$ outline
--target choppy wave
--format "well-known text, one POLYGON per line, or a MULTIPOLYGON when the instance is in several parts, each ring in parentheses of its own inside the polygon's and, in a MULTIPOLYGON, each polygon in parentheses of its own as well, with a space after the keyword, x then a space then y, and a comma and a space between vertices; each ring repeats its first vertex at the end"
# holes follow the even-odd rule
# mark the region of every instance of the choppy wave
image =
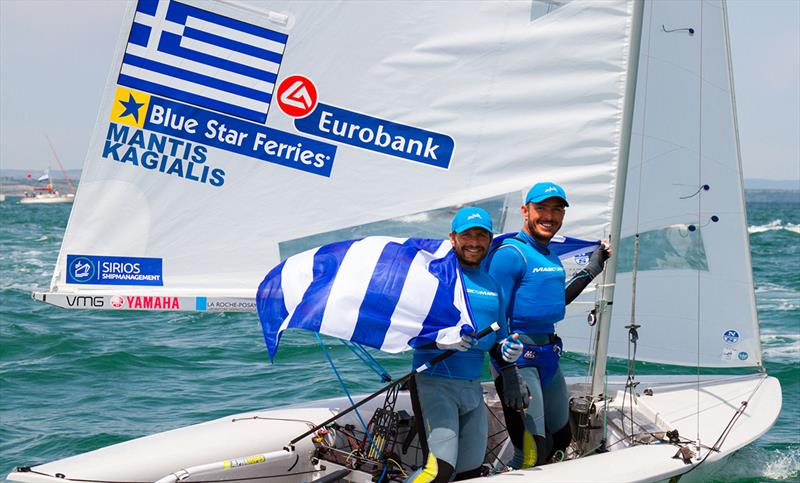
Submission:
POLYGON ((783 331, 779 332, 772 329, 767 329, 762 327, 761 334, 762 349, 764 355, 764 359, 778 361, 794 361, 800 358, 800 334, 790 331, 783 331))
POLYGON ((749 446, 737 452, 728 459, 723 469, 710 479, 715 482, 730 481, 776 481, 780 482, 787 481, 797 481, 800 476, 800 447, 790 445, 785 448, 760 448, 756 446, 749 446))
POLYGON ((764 225, 757 225, 748 227, 748 233, 753 234, 766 232, 771 231, 783 230, 795 233, 800 235, 800 225, 798 224, 789 223, 783 224, 782 220, 776 219, 764 225))

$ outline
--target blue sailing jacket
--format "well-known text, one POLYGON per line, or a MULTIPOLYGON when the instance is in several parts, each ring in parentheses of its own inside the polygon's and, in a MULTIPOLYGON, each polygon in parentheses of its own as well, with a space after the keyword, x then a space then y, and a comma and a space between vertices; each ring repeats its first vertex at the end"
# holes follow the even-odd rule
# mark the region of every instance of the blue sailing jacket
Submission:
POLYGON ((501 297, 509 304, 505 309, 510 331, 525 334, 546 334, 555 332, 555 323, 564 318, 565 312, 565 273, 559 257, 545 246, 537 242, 522 230, 516 236, 505 239, 499 247, 487 257, 488 272, 500 287, 501 297))
MULTIPOLYGON (((490 350, 493 345, 507 336, 504 320, 501 315, 500 291, 494 280, 482 269, 470 269, 462 267, 463 279, 473 316, 478 332, 496 321, 500 322, 501 329, 480 339, 477 345, 471 349, 463 352, 458 352, 428 369, 425 374, 456 379, 473 380, 479 380, 483 371, 484 361, 484 354, 490 350)), ((418 367, 443 351, 437 349, 427 350, 419 349, 414 351, 413 358, 413 366, 418 367)))

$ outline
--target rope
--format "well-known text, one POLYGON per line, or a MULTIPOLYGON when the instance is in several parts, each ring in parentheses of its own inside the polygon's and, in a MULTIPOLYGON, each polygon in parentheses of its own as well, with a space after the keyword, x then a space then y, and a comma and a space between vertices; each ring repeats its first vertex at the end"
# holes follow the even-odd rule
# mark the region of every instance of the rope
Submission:
POLYGON ((368 367, 374 371, 377 375, 381 377, 382 382, 390 382, 392 379, 388 372, 380 364, 362 345, 341 339, 339 340, 349 349, 368 367))
MULTIPOLYGON (((694 470, 704 463, 711 454, 713 452, 719 452, 722 445, 743 413, 752 398, 761 386, 766 378, 766 375, 761 378, 745 401, 742 401, 740 405, 714 444, 709 450, 700 462, 695 465, 688 471, 684 475, 694 470)), ((699 432, 698 434, 698 443, 699 441, 699 432)))
MULTIPOLYGON (((333 371, 336 376, 341 387, 350 402, 351 406, 356 406, 345 384, 329 354, 329 353, 322 339, 319 334, 315 332, 315 335, 333 371)), ((373 448, 377 451, 377 446, 373 440, 372 436, 369 431, 367 425, 362 418, 357 408, 354 411, 366 434, 373 448)))

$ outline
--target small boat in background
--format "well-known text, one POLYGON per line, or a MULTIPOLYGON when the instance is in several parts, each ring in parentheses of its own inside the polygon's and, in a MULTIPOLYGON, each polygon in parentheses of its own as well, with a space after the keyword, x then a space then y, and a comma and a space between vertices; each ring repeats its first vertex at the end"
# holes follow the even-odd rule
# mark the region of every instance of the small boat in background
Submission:
POLYGON ((74 193, 63 194, 54 188, 49 172, 49 167, 36 181, 47 181, 47 186, 33 188, 33 192, 25 192, 19 203, 24 204, 56 204, 73 203, 74 199, 74 193))

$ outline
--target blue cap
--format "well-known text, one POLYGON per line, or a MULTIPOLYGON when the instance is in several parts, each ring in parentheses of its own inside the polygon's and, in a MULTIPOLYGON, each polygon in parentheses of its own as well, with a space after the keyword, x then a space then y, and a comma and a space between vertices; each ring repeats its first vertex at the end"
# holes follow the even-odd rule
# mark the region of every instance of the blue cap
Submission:
POLYGON ((529 190, 525 199, 525 203, 526 205, 531 202, 537 203, 549 198, 554 197, 560 198, 565 202, 565 206, 569 206, 564 189, 560 186, 551 182, 544 182, 536 184, 529 190))
POLYGON ((474 207, 464 207, 457 212, 452 221, 451 226, 452 231, 460 234, 461 233, 471 228, 476 227, 482 228, 492 233, 492 222, 489 214, 485 209, 474 207))

